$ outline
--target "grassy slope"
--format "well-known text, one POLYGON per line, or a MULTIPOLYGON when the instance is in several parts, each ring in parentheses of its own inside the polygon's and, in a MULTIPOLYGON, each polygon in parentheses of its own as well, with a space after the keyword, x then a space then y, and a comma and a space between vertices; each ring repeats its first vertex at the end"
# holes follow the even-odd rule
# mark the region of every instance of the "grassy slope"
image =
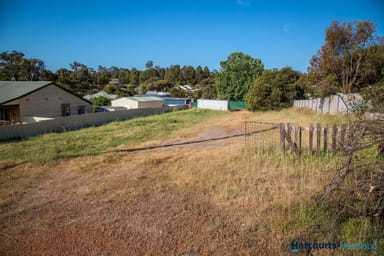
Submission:
POLYGON ((0 161, 15 161, 17 160, 31 162, 35 164, 39 164, 46 163, 52 160, 58 159, 97 155, 101 154, 120 145, 132 146, 143 141, 164 137, 179 129, 201 122, 205 119, 221 116, 227 114, 224 112, 219 112, 194 109, 196 110, 182 111, 169 113, 142 118, 138 118, 126 121, 118 122, 113 122, 103 126, 87 128, 75 131, 69 131, 61 133, 55 133, 47 134, 27 139, 21 141, 0 143, 0 161))
MULTIPOLYGON (((115 247, 110 249, 106 243, 94 244, 92 254, 113 252, 114 248, 135 254, 163 255, 191 253, 221 255, 251 254, 285 255, 289 253, 289 240, 299 237, 308 238, 306 229, 311 226, 314 218, 324 217, 323 213, 307 209, 311 200, 329 180, 337 164, 337 160, 329 156, 324 158, 308 157, 297 159, 292 156, 283 157, 276 152, 257 152, 243 145, 241 138, 230 140, 218 145, 180 148, 129 153, 102 153, 114 149, 159 144, 166 138, 190 139, 206 128, 213 129, 228 126, 241 129, 244 120, 253 120, 275 122, 298 122, 306 126, 309 122, 336 123, 343 121, 338 117, 316 115, 307 111, 288 110, 256 113, 242 112, 229 113, 194 110, 138 119, 67 133, 46 135, 19 142, 1 144, 2 150, 7 150, 5 160, 25 160, 40 164, 36 167, 26 164, 6 170, 0 174, 0 223, 9 223, 2 226, 5 236, 0 235, 0 240, 7 236, 19 239, 25 244, 6 243, 22 250, 31 242, 40 242, 43 251, 48 252, 55 247, 45 243, 63 240, 71 243, 82 237, 75 237, 79 232, 92 242, 93 236, 116 237, 110 243, 115 247), (19 150, 29 151, 31 147, 40 153, 50 149, 57 149, 48 157, 41 157, 38 153, 18 154, 19 150), (47 242, 37 241, 35 232, 47 236, 47 242), (92 144, 97 150, 88 151, 83 148, 84 143, 92 144), (86 231, 84 235, 79 231, 67 234, 69 228, 86 231), (93 232, 100 224, 103 231, 93 232), (59 232, 62 237, 50 238, 59 232), (53 161, 52 160, 69 157, 70 159, 53 161), (126 236, 135 230, 135 236, 126 236), (125 232, 116 234, 118 229, 125 232), (61 143, 68 140, 68 145, 61 143)), ((349 237, 358 239, 362 230, 349 231, 349 237)), ((84 253, 80 242, 77 253, 84 253)), ((68 249, 68 244, 59 245, 63 250, 68 249)))

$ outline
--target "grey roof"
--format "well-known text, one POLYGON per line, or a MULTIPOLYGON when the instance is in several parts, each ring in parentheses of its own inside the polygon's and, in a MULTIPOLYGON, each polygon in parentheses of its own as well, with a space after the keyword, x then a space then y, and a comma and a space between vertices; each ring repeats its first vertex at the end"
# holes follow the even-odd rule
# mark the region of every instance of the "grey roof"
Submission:
POLYGON ((51 84, 53 83, 49 81, 27 82, 16 82, 4 81, 0 81, 0 104, 3 104, 13 100, 17 99, 33 92, 51 84))
POLYGON ((92 103, 82 98, 70 91, 64 88, 59 86, 51 81, 13 81, 15 82, 9 81, 0 81, 0 104, 4 104, 13 100, 15 100, 34 92, 45 87, 50 85, 54 85, 71 94, 77 97, 90 104, 92 103))
POLYGON ((129 99, 140 102, 158 101, 164 101, 164 99, 157 97, 147 96, 149 97, 138 97, 134 96, 136 97, 126 97, 129 99))

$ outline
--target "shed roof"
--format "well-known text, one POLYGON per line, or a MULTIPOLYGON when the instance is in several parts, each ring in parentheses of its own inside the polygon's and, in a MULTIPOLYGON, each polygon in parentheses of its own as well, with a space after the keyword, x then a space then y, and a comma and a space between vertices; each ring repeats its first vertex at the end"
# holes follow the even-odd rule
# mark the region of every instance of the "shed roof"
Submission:
POLYGON ((48 81, 28 82, 20 82, 0 81, 0 104, 2 104, 13 100, 24 96, 42 88, 51 84, 52 82, 48 81))
POLYGON ((147 96, 149 97, 140 97, 134 96, 136 97, 126 97, 129 99, 139 102, 143 102, 158 101, 164 101, 164 99, 157 97, 147 96))

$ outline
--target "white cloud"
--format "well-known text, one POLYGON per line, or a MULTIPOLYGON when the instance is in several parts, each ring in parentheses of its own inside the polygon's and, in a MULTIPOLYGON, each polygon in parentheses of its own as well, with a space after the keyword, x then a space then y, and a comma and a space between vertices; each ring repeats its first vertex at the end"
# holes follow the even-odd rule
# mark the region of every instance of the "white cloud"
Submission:
POLYGON ((249 0, 236 0, 236 3, 241 6, 245 7, 249 7, 251 3, 250 2, 249 0))

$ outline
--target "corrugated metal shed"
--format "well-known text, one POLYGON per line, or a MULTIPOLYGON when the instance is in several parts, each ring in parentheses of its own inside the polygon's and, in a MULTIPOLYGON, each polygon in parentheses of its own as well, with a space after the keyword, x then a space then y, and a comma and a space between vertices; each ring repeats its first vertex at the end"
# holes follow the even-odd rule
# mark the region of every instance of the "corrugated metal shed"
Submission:
POLYGON ((164 99, 157 97, 150 96, 146 97, 141 97, 135 96, 133 97, 127 97, 128 99, 133 100, 138 102, 142 102, 157 101, 164 101, 164 99))
POLYGON ((137 97, 125 97, 114 100, 111 101, 111 105, 114 106, 120 106, 124 107, 128 109, 147 108, 159 108, 163 107, 164 102, 164 98, 152 97, 139 97, 135 96, 137 97))

